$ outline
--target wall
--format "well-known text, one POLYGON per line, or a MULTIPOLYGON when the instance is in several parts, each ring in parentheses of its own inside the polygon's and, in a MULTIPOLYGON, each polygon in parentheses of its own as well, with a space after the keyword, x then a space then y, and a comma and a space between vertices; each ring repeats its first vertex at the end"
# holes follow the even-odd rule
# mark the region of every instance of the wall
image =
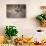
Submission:
MULTIPOLYGON (((40 6, 45 5, 46 5, 46 0, 0 0, 0 34, 4 34, 4 29, 6 25, 15 25, 17 27, 18 31, 19 31, 18 36, 21 36, 23 34, 25 36, 31 36, 31 34, 36 33, 36 29, 41 29, 43 28, 39 26, 35 18, 36 15, 41 13, 40 6), (6 5, 9 4, 26 4, 26 18, 22 19, 23 18, 17 19, 19 18, 13 18, 11 19, 10 17, 10 19, 6 17, 6 5)), ((42 29, 46 30, 45 28, 42 29)))

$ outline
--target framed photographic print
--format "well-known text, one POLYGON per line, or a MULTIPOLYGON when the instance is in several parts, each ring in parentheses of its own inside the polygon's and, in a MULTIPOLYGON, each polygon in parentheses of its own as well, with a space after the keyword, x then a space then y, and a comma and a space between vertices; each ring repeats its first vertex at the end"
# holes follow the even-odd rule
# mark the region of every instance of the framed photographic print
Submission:
POLYGON ((6 6, 7 10, 6 8, 7 12, 6 10, 7 13, 6 15, 7 17, 8 18, 25 18, 26 16, 26 4, 7 4, 6 6))

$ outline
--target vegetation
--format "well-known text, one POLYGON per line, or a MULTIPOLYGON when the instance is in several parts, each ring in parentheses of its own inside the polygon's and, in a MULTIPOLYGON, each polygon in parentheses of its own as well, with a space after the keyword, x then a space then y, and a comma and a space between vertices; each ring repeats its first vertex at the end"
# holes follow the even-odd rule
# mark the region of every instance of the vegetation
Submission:
POLYGON ((10 38, 13 36, 17 36, 18 31, 17 30, 15 26, 6 26, 5 32, 6 36, 8 36, 10 38))
POLYGON ((46 20, 46 14, 43 14, 36 16, 36 19, 40 21, 46 20))

